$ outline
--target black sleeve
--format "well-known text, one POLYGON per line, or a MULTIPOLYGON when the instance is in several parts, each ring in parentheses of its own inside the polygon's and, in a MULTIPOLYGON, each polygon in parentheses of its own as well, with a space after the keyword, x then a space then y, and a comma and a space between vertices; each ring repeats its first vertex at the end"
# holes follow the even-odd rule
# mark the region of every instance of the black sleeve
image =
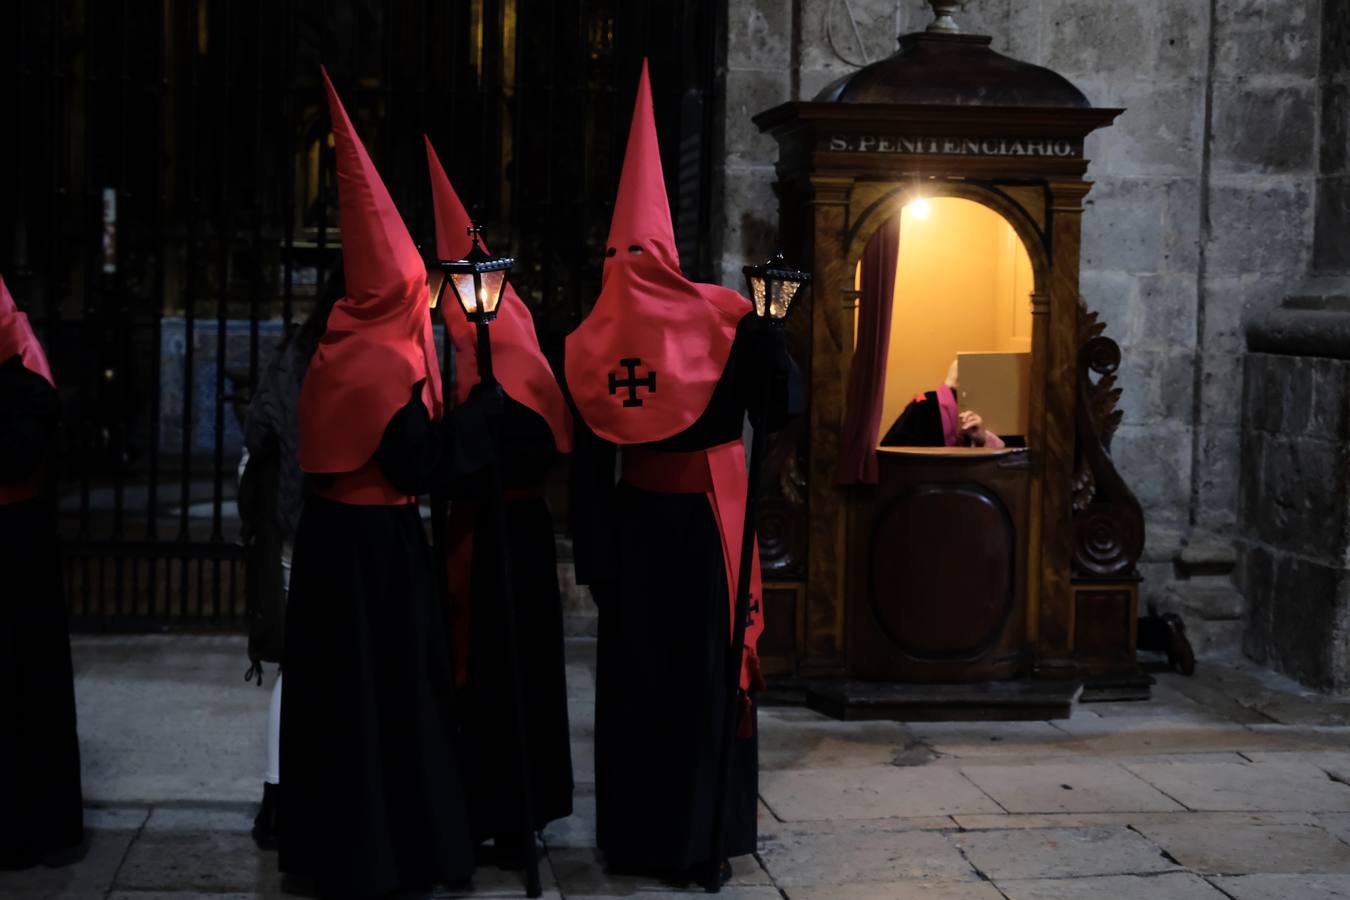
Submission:
POLYGON ((889 447, 940 447, 944 445, 939 408, 934 393, 930 392, 922 399, 917 398, 908 404, 881 440, 879 445, 889 447))
POLYGON ((768 431, 779 431, 792 419, 804 413, 805 397, 800 372, 789 352, 785 333, 781 327, 753 321, 752 317, 747 317, 749 321, 740 328, 735 349, 736 383, 740 400, 754 421, 758 421, 761 414, 767 414, 768 431), (761 409, 767 401, 767 409, 761 409))
POLYGON ((46 380, 24 367, 17 354, 0 366, 0 482, 20 481, 32 477, 51 453, 60 416, 60 402, 56 391, 46 380))
MULTIPOLYGON (((503 486, 508 489, 535 485, 544 481, 557 454, 555 440, 547 422, 541 415, 506 396, 501 416, 496 421, 500 439, 495 446, 502 472, 503 486)), ((481 497, 486 487, 486 479, 476 475, 456 478, 450 487, 451 499, 473 499, 481 497)))
POLYGON ((432 421, 421 399, 421 383, 414 386, 411 401, 390 419, 375 457, 385 477, 398 491, 411 495, 420 495, 447 488, 457 479, 484 469, 491 457, 491 441, 482 407, 474 402, 461 405, 437 422, 432 421))
POLYGON ((612 526, 613 497, 615 489, 616 445, 595 436, 574 409, 574 441, 569 480, 569 528, 572 535, 577 584, 592 586, 612 584, 617 577, 617 565, 612 526))

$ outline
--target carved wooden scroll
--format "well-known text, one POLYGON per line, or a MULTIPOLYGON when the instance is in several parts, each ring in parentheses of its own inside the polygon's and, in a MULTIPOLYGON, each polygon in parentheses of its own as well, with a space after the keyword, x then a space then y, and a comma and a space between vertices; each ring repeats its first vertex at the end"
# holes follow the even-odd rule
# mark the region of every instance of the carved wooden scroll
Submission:
POLYGON ((1144 524, 1141 505, 1119 474, 1110 455, 1110 444, 1124 413, 1116 407, 1121 393, 1114 378, 1122 357, 1118 343, 1104 335, 1105 327, 1095 312, 1091 312, 1079 298, 1079 346, 1076 381, 1076 446, 1073 485, 1073 565, 1076 574, 1095 577, 1115 577, 1132 575, 1144 545, 1144 524))

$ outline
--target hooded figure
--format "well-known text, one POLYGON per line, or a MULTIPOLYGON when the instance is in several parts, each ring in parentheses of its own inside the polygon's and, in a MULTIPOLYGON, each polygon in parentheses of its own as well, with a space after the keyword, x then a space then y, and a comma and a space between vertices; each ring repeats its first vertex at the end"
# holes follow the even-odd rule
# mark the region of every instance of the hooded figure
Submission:
MULTIPOLYGON (((571 507, 578 582, 589 585, 600 608, 596 738, 598 840, 611 866, 700 879, 725 860, 711 858, 711 831, 729 675, 727 668, 746 492, 746 462, 742 440, 745 412, 766 397, 764 378, 772 379, 767 420, 774 429, 786 421, 793 371, 778 329, 760 327, 747 300, 730 289, 687 281, 680 269, 659 156, 647 70, 644 62, 606 253, 601 293, 589 317, 566 339, 565 382, 577 415, 571 507), (622 479, 614 485, 615 449, 621 449, 622 479)), ((763 628, 757 558, 750 588, 750 614, 740 675, 740 723, 724 814, 727 853, 734 856, 756 850, 757 751, 752 694, 758 683, 757 639, 763 628)))
POLYGON ((441 416, 440 379, 432 332, 424 266, 404 224, 324 72, 335 139, 346 294, 333 308, 300 390, 298 457, 313 486, 296 531, 286 625, 281 722, 280 866, 285 873, 311 878, 318 894, 375 895, 433 884, 457 885, 471 875, 473 852, 459 770, 452 706, 452 677, 431 558, 415 497, 480 469, 490 456, 486 421, 493 399, 481 391, 448 416, 441 416))
POLYGON ((72 670, 55 509, 46 478, 61 407, 46 357, 27 320, 0 279, 0 572, 5 584, 0 593, 0 869, 25 868, 52 859, 51 852, 78 846, 83 836, 81 781, 72 670))
MULTIPOLYGON (((522 689, 528 732, 529 775, 533 792, 534 830, 572 813, 572 783, 561 600, 559 591, 553 518, 544 497, 544 482, 557 454, 571 452, 571 417, 561 390, 538 344, 530 312, 507 282, 490 332, 494 371, 505 393, 499 459, 506 493, 505 514, 520 646, 522 689)), ((480 842, 494 837, 498 855, 512 857, 520 852, 520 766, 499 571, 497 536, 490 517, 480 506, 486 479, 469 477, 452 486, 447 560, 453 651, 463 743, 464 778, 475 836, 480 842)), ((435 215, 438 257, 459 260, 470 252, 469 218, 427 138, 426 144, 435 215)), ((476 330, 448 293, 441 307, 456 357, 456 403, 464 402, 478 382, 476 330)))

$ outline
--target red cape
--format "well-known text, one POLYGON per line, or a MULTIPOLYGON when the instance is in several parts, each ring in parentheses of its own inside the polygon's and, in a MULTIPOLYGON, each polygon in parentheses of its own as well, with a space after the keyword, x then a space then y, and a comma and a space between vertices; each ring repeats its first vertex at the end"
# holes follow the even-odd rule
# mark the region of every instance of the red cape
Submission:
POLYGON ((46 355, 33 330, 26 314, 19 311, 1 276, 0 279, 0 364, 16 355, 20 356, 23 366, 41 377, 54 386, 54 381, 46 355))
POLYGON ((299 463, 309 473, 340 473, 356 471, 371 460, 393 415, 410 401, 414 384, 425 382, 421 395, 433 419, 441 416, 440 377, 431 322, 425 266, 393 202, 324 70, 335 142, 346 296, 336 303, 305 378, 299 404, 299 463))
MULTIPOLYGON (((548 423, 559 452, 569 453, 572 445, 572 421, 564 397, 551 368, 539 347, 531 313, 508 282, 505 286, 496 317, 489 329, 494 373, 508 396, 537 413, 548 423)), ((471 220, 447 176, 429 139, 425 137, 433 197, 438 257, 447 260, 463 259, 469 253, 472 241, 467 231, 471 220)), ((448 332, 457 354, 455 401, 462 404, 479 380, 477 361, 477 330, 464 315, 450 289, 440 307, 448 332)))
POLYGON ((668 438, 689 428, 705 411, 726 365, 739 321, 752 310, 749 301, 731 289, 688 281, 681 273, 659 155, 647 65, 644 61, 611 227, 600 295, 590 315, 566 338, 565 377, 575 405, 588 426, 600 437, 618 444, 644 443, 668 438))

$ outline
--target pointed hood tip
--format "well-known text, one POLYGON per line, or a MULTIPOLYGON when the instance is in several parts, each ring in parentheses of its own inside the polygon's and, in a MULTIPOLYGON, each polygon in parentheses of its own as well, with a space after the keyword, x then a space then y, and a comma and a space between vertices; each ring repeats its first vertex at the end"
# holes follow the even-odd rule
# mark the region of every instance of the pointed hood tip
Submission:
POLYGON ((467 229, 472 223, 471 218, 449 179, 429 137, 424 134, 432 193, 437 253, 441 259, 461 259, 467 255, 472 245, 467 229))
POLYGON ((647 240, 654 244, 678 266, 678 255, 656 131, 648 62, 644 57, 609 233, 609 245, 615 247, 647 240))
POLYGON ((7 287, 3 275, 0 275, 0 316, 8 315, 17 311, 17 305, 7 287))

